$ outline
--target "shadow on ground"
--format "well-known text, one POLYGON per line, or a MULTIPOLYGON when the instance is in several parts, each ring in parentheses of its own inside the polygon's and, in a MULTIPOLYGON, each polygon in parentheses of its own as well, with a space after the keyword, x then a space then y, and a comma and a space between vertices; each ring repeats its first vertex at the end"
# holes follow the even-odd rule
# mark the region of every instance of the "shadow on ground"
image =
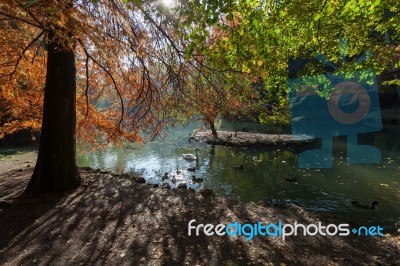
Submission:
MULTIPOLYGON (((148 184, 139 184, 127 177, 114 177, 108 174, 83 170, 82 175, 88 186, 77 190, 69 195, 31 199, 16 199, 10 204, 1 204, 0 209, 0 265, 208 265, 264 265, 270 263, 277 265, 284 263, 290 265, 330 265, 395 264, 400 263, 398 238, 393 236, 377 237, 312 237, 296 236, 283 241, 278 237, 267 237, 255 236, 253 240, 247 242, 244 237, 212 236, 188 236, 187 230, 189 221, 196 218, 197 223, 226 224, 237 221, 241 223, 274 222, 292 223, 296 221, 307 224, 319 222, 319 218, 298 208, 288 208, 284 209, 263 206, 252 203, 246 204, 180 189, 174 190, 160 187, 154 188, 148 184)), ((27 178, 20 178, 18 182, 26 182, 27 178)), ((28 178, 30 170, 23 170, 28 178)), ((330 223, 324 219, 323 223, 330 223)))

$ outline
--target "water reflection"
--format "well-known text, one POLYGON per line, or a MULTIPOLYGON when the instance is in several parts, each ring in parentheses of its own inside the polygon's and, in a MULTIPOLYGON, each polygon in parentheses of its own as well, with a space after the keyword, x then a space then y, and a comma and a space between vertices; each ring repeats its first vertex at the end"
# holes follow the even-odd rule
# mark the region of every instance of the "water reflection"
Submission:
POLYGON ((188 142, 187 137, 198 125, 193 124, 189 126, 171 131, 168 136, 142 147, 138 145, 128 148, 109 148, 78 155, 78 165, 111 170, 117 172, 127 172, 134 171, 143 173, 146 179, 153 183, 169 183, 173 188, 184 181, 190 187, 195 189, 206 188, 212 188, 217 194, 236 198, 245 201, 290 202, 312 211, 328 212, 339 216, 344 222, 357 220, 366 223, 374 223, 393 228, 400 216, 400 146, 397 137, 400 130, 396 128, 388 129, 378 134, 362 136, 359 143, 371 143, 382 151, 382 162, 378 164, 357 164, 347 165, 346 160, 346 142, 345 138, 335 140, 334 159, 334 165, 332 169, 299 169, 297 165, 297 155, 294 151, 266 148, 239 148, 207 145, 202 143, 188 142), (353 209, 350 203, 351 199, 367 202, 376 200, 380 203, 375 211, 353 209), (176 183, 161 178, 166 172, 170 174, 175 172, 178 167, 182 172, 176 183), (195 148, 199 148, 199 161, 187 162, 182 157, 183 153, 195 153, 195 148), (193 174, 197 177, 205 178, 203 182, 192 182, 191 178, 193 174), (190 167, 196 167, 196 173, 186 171, 190 167), (235 165, 243 165, 243 170, 235 169, 235 165), (289 182, 285 179, 296 179, 296 182, 289 182))

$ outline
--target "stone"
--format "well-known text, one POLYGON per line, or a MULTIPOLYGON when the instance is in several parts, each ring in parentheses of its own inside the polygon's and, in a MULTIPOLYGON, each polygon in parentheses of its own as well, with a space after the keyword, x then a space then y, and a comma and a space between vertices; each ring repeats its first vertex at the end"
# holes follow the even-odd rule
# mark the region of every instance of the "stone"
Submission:
POLYGON ((215 195, 214 191, 210 189, 202 189, 201 191, 200 189, 200 194, 203 196, 211 196, 215 195))
POLYGON ((187 189, 187 184, 185 183, 181 183, 176 187, 179 189, 187 189))
POLYGON ((136 178, 135 182, 136 180, 136 182, 141 184, 146 183, 146 179, 142 177, 137 177, 139 178, 136 178))

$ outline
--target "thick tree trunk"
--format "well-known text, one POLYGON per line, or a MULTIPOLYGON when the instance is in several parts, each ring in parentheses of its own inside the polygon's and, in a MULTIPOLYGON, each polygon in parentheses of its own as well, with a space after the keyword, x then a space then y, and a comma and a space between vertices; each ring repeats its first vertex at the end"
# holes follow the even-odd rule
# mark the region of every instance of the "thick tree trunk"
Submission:
POLYGON ((47 74, 44 95, 43 119, 40 140, 38 157, 34 172, 26 189, 25 193, 30 195, 35 194, 43 194, 63 192, 75 188, 80 185, 81 179, 77 170, 76 161, 76 82, 75 56, 74 51, 68 51, 59 46, 57 42, 53 41, 48 46, 47 74))

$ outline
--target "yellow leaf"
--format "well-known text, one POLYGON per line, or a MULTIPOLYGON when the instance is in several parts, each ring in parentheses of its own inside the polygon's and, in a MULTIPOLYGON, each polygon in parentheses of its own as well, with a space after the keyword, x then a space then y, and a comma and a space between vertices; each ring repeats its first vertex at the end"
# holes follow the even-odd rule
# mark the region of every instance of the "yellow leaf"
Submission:
POLYGON ((242 68, 242 72, 246 73, 250 73, 251 72, 250 68, 246 65, 243 65, 242 68))

